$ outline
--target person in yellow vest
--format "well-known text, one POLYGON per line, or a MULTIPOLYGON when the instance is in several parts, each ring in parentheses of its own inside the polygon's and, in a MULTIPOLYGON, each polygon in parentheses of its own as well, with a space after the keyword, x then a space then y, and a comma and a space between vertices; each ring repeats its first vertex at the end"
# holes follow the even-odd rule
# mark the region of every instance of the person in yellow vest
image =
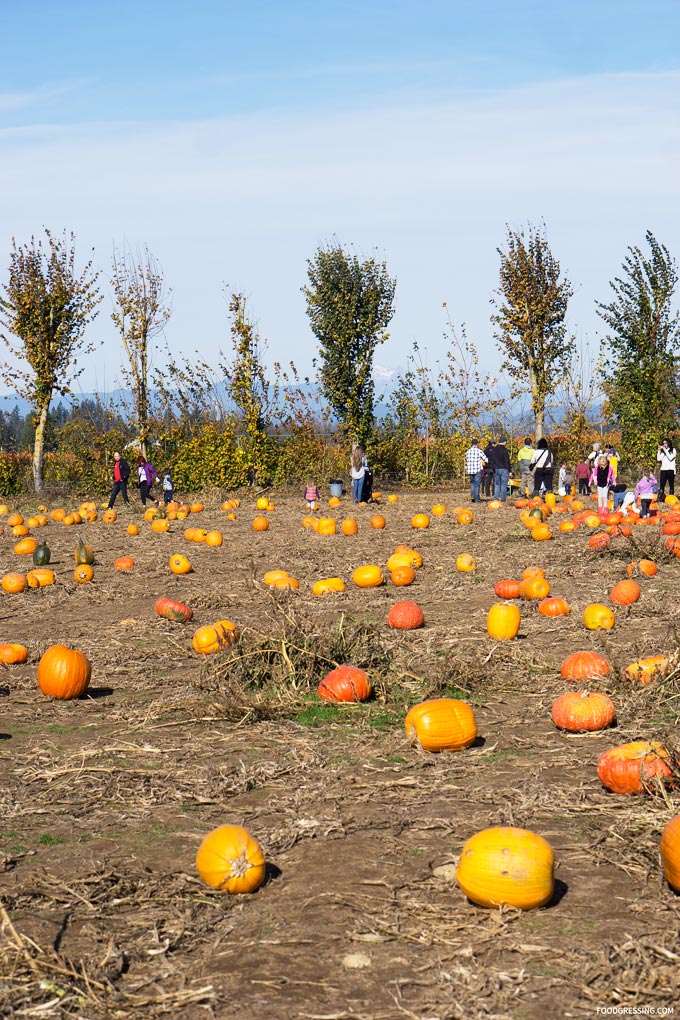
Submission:
POLYGON ((608 447, 606 451, 606 455, 609 459, 610 465, 614 474, 615 483, 618 475, 618 466, 620 458, 618 453, 614 447, 608 447))
POLYGON ((518 465, 520 476, 520 485, 519 492, 521 496, 529 496, 530 486, 533 490, 533 481, 530 469, 531 461, 534 455, 535 451, 532 445, 531 437, 525 437, 524 444, 519 450, 517 456, 518 465))

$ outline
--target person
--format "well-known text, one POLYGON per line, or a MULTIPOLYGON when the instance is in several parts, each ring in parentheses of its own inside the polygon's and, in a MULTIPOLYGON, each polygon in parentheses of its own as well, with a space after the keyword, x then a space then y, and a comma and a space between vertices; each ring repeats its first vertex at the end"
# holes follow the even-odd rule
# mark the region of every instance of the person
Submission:
POLYGON ((606 454, 613 472, 615 483, 618 477, 618 468, 620 457, 613 445, 606 448, 606 454))
POLYGON ((505 503, 508 489, 508 484, 511 471, 511 463, 509 454, 506 446, 507 440, 503 435, 494 446, 489 461, 489 465, 493 470, 494 486, 493 491, 495 499, 505 503))
POLYGON ((353 504, 359 504, 362 500, 362 494, 364 478, 366 470, 364 463, 364 454, 361 446, 356 446, 352 454, 350 473, 352 480, 352 500, 353 504))
POLYGON ((579 484, 579 495, 589 495, 590 493, 589 480, 591 472, 591 468, 587 458, 585 457, 576 465, 575 476, 579 484))
POLYGON ((484 465, 487 463, 487 457, 484 451, 479 448, 476 438, 465 454, 465 472, 469 475, 470 479, 471 494, 470 497, 473 503, 480 502, 480 490, 484 465))
POLYGON ((664 438, 658 448, 656 461, 660 463, 659 488, 659 499, 663 499, 665 494, 665 488, 668 483, 669 495, 674 495, 674 484, 676 465, 676 450, 673 446, 670 438, 664 438))
POLYGON ((634 491, 635 497, 639 499, 641 508, 640 512, 640 516, 645 518, 650 516, 650 505, 659 488, 656 478, 650 469, 646 468, 637 483, 634 491))
POLYGON ((560 496, 571 495, 573 483, 573 474, 564 461, 560 466, 558 478, 558 492, 560 496))
POLYGON ((166 468, 163 473, 163 488, 164 504, 167 506, 174 498, 174 484, 170 469, 166 468))
POLYGON ((524 444, 518 452, 517 457, 518 467, 520 475, 520 485, 519 492, 521 496, 528 496, 530 486, 532 482, 530 465, 535 451, 532 445, 532 438, 527 436, 524 440, 524 444))
POLYGON ((119 491, 121 492, 123 500, 126 505, 130 505, 127 488, 130 471, 130 467, 126 459, 122 458, 120 452, 114 452, 114 459, 113 475, 114 481, 108 505, 109 509, 113 508, 119 491))
POLYGON ((491 439, 483 451, 486 458, 486 463, 483 469, 482 478, 482 490, 487 498, 490 497, 493 489, 494 475, 493 468, 491 462, 492 453, 496 445, 495 440, 491 439))
POLYGON ((591 452, 588 454, 587 459, 592 469, 593 464, 597 459, 601 452, 601 444, 598 442, 593 443, 591 452))
POLYGON ((553 464, 553 456, 548 447, 547 440, 543 437, 538 440, 536 450, 531 462, 531 469, 533 476, 533 491, 532 495, 535 497, 539 495, 542 485, 546 492, 552 492, 553 488, 554 469, 553 464))
POLYGON ((634 494, 628 492, 628 488, 626 482, 617 482, 611 487, 610 494, 613 500, 613 511, 621 510, 626 502, 626 506, 627 506, 633 503, 635 499, 634 494), (626 501, 627 495, 631 495, 631 499, 626 501))
POLYGON ((304 497, 307 502, 307 508, 310 510, 316 510, 316 505, 320 498, 319 488, 312 477, 310 477, 307 482, 304 497))
POLYGON ((609 490, 611 485, 615 484, 614 475, 607 457, 602 453, 594 464, 590 482, 596 486, 598 502, 598 511, 607 510, 608 508, 609 490))
POLYGON ((361 502, 367 503, 372 500, 373 492, 373 474, 369 466, 365 448, 363 445, 359 447, 362 453, 362 461, 364 469, 364 475, 361 490, 361 502))
POLYGON ((141 453, 137 460, 137 467, 138 485, 142 504, 146 509, 146 502, 147 498, 153 499, 155 506, 159 507, 159 501, 151 496, 151 488, 153 484, 158 478, 157 472, 146 458, 141 453))

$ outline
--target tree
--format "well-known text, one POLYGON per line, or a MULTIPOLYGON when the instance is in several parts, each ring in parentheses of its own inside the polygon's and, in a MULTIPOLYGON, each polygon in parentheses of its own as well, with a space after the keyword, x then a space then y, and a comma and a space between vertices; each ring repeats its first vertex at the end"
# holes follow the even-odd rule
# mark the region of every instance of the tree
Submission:
POLYGON ((3 380, 33 405, 36 417, 33 447, 33 476, 36 493, 43 492, 43 453, 50 402, 55 391, 63 395, 70 393, 70 384, 84 369, 75 367, 75 357, 93 350, 95 346, 85 341, 85 327, 96 315, 96 307, 101 300, 97 285, 98 273, 92 271, 92 262, 88 262, 80 275, 75 274, 75 234, 57 239, 45 228, 46 244, 32 237, 29 244, 18 246, 13 238, 8 281, 0 298, 0 326, 7 331, 0 336, 15 359, 28 364, 28 370, 23 370, 5 362, 0 369, 3 380))
POLYGON ((149 404, 148 377, 152 351, 152 340, 162 332, 171 314, 167 301, 165 282, 162 270, 146 246, 134 256, 130 251, 118 252, 115 248, 112 263, 112 280, 114 307, 111 317, 120 334, 129 367, 123 373, 126 383, 132 389, 138 439, 145 454, 149 432, 149 404))
POLYGON ((505 359, 501 367, 521 384, 528 385, 535 422, 535 436, 537 440, 543 436, 546 401, 569 364, 574 341, 568 337, 564 323, 568 302, 574 291, 567 277, 561 278, 560 264, 550 250, 544 229, 529 227, 526 239, 524 232, 507 229, 506 251, 497 248, 500 259, 500 286, 493 301, 499 313, 491 317, 498 329, 495 335, 505 359))
POLYGON ((354 442, 366 442, 373 428, 374 385, 372 374, 375 348, 388 338, 386 328, 392 318, 396 281, 389 276, 385 263, 372 258, 361 261, 357 255, 348 253, 337 243, 318 247, 313 258, 307 261, 308 286, 303 288, 312 330, 319 342, 320 369, 319 378, 323 392, 337 418, 354 442))
POLYGON ((602 341, 603 373, 607 410, 621 427, 622 443, 629 456, 642 460, 654 454, 659 436, 675 431, 675 418, 680 401, 677 373, 678 359, 674 353, 680 339, 680 312, 673 312, 671 303, 678 279, 676 263, 666 248, 657 241, 651 231, 647 231, 646 239, 650 252, 648 257, 639 247, 629 247, 621 276, 609 282, 615 297, 609 304, 597 303, 597 312, 610 329, 602 341))
POLYGON ((232 316, 231 328, 233 351, 233 361, 222 366, 231 397, 241 416, 241 423, 248 442, 248 460, 253 479, 262 481, 268 470, 267 450, 269 445, 267 430, 269 423, 267 411, 269 400, 268 386, 261 355, 259 335, 253 324, 246 316, 246 299, 244 295, 233 293, 230 299, 229 310, 232 316))

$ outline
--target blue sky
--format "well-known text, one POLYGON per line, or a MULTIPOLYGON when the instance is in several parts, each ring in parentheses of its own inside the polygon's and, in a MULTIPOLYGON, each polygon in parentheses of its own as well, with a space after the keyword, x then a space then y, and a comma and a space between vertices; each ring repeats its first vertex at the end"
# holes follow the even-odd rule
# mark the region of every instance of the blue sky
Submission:
POLYGON ((432 365, 446 353, 444 300, 455 323, 464 322, 490 371, 498 361, 488 315, 506 226, 545 222, 550 243, 576 288, 568 317, 574 332, 597 345, 594 300, 608 300, 608 280, 619 271, 628 244, 643 244, 647 228, 680 257, 680 59, 677 55, 680 7, 676 0, 461 2, 213 2, 0 2, 0 280, 5 279, 12 236, 21 242, 44 226, 73 229, 84 261, 92 246, 107 297, 91 331, 105 346, 87 364, 80 386, 108 390, 120 380, 121 351, 111 323, 107 277, 113 245, 150 246, 173 289, 173 314, 165 332, 174 354, 200 349, 209 359, 229 342, 224 286, 244 291, 268 345, 268 361, 293 359, 308 372, 315 349, 304 305, 305 264, 317 245, 334 237, 363 254, 379 253, 397 279, 396 316, 376 359, 382 376, 402 366, 415 339, 432 365))

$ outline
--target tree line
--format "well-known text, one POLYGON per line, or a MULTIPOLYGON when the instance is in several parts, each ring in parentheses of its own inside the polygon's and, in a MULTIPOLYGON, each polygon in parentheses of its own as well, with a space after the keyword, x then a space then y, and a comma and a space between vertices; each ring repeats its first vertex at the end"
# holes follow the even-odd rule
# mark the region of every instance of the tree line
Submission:
MULTIPOLYGON (((21 245, 13 239, 7 282, 0 286, 0 335, 14 360, 2 364, 1 377, 32 406, 32 484, 38 494, 44 490, 44 456, 62 433, 73 450, 74 436, 89 434, 95 455, 101 446, 95 435, 118 442, 134 440, 143 451, 153 439, 175 463, 207 446, 217 459, 229 451, 233 470, 220 484, 293 475, 294 460, 318 471, 333 470, 324 442, 319 466, 319 435, 337 434, 341 444, 369 443, 384 464, 395 464, 416 485, 452 470, 452 462, 471 435, 497 426, 508 432, 508 401, 527 396, 531 407, 525 423, 539 439, 546 428, 546 410, 557 394, 563 410, 562 432, 576 447, 590 437, 594 402, 601 392, 604 414, 619 434, 625 457, 637 463, 651 456, 660 434, 673 433, 680 396, 676 349, 680 332, 680 314, 673 306, 678 267, 669 252, 648 230, 644 247, 629 246, 619 274, 611 281, 609 300, 595 303, 604 328, 596 363, 588 366, 566 317, 574 288, 549 245, 545 225, 508 229, 499 249, 499 282, 492 296, 492 324, 508 386, 501 394, 497 379, 481 372, 476 344, 452 321, 445 303, 447 354, 436 370, 427 364, 427 351, 416 343, 390 397, 388 413, 377 423, 373 368, 376 349, 388 340, 397 287, 384 259, 363 256, 335 241, 320 245, 308 261, 304 293, 310 325, 317 342, 313 378, 301 377, 294 364, 265 367, 264 343, 250 318, 243 294, 231 294, 228 305, 232 348, 213 361, 169 354, 163 373, 152 373, 152 358, 171 314, 171 294, 161 267, 149 249, 114 251, 111 268, 113 306, 110 315, 121 339, 123 380, 131 397, 130 406, 106 407, 94 400, 79 423, 68 414, 59 421, 50 411, 55 398, 71 396, 85 356, 95 349, 89 332, 103 299, 92 258, 77 269, 75 235, 50 232, 21 245), (291 450, 274 442, 278 432, 295 441, 291 450)), ((184 466, 187 481, 197 476, 191 459, 184 466)))

